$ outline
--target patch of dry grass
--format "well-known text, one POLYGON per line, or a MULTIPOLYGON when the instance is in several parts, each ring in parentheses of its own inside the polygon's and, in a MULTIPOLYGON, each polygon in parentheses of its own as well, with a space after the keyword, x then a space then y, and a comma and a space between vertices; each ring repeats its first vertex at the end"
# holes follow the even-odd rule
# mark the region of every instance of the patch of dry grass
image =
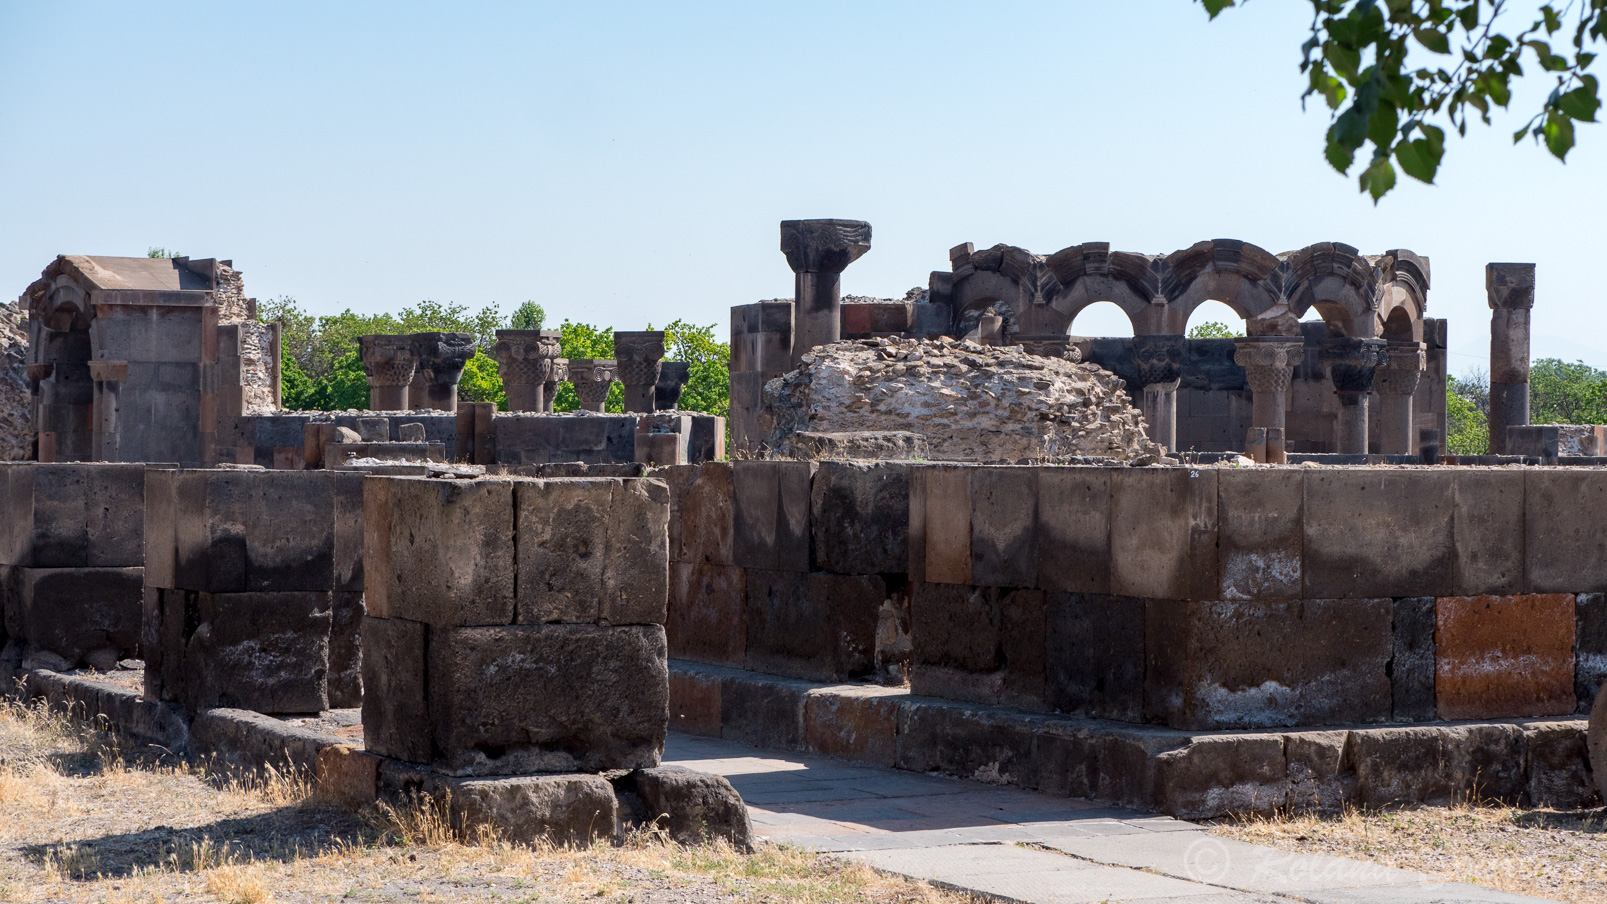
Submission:
POLYGON ((1453 881, 1468 882, 1513 893, 1586 904, 1607 904, 1607 834, 1603 830, 1607 811, 1527 810, 1496 805, 1463 804, 1447 807, 1426 807, 1365 812, 1352 809, 1335 816, 1277 814, 1221 821, 1211 828, 1218 835, 1290 851, 1337 855, 1435 875, 1453 881))
POLYGON ((197 900, 244 904, 314 901, 658 902, 688 904, 762 900, 786 904, 849 902, 872 904, 956 904, 970 899, 793 848, 768 845, 748 856, 721 844, 683 849, 650 832, 636 835, 623 846, 581 850, 515 846, 482 832, 468 839, 453 831, 438 809, 427 805, 349 813, 317 799, 305 782, 283 775, 225 781, 169 756, 124 748, 106 733, 35 707, 0 701, 0 879, 0 902, 101 902, 125 904, 197 900))

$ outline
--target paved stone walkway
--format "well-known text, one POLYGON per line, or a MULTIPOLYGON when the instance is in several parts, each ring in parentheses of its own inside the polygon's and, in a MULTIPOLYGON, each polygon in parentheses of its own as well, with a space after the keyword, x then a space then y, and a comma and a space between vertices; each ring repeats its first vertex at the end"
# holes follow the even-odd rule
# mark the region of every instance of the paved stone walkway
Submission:
POLYGON ((875 868, 1005 900, 1045 904, 1124 902, 1128 904, 1439 904, 1529 902, 1542 900, 1441 881, 1427 875, 1329 856, 1288 853, 1216 837, 1191 823, 1085 801, 756 748, 738 743, 671 733, 664 761, 726 776, 748 803, 754 828, 762 837, 861 860, 875 868))

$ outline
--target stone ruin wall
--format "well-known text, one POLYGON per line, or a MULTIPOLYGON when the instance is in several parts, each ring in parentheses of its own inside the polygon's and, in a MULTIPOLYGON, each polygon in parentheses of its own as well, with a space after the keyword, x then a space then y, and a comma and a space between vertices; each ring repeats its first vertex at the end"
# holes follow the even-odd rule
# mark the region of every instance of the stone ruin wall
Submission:
POLYGON ((215 272, 214 300, 218 308, 218 322, 222 324, 255 321, 257 316, 257 299, 246 297, 242 274, 224 262, 218 262, 215 272))

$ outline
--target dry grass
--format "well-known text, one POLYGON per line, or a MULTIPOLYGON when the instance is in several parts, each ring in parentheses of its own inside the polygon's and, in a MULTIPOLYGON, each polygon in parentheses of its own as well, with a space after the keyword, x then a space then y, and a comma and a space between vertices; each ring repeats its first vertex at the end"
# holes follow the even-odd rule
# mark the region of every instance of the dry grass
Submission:
POLYGON ((324 804, 304 783, 281 775, 240 782, 219 779, 176 759, 124 748, 106 733, 34 707, 0 702, 0 871, 0 902, 138 902, 215 901, 236 904, 313 901, 684 902, 770 901, 785 904, 864 902, 868 904, 940 904, 970 899, 792 848, 766 845, 750 856, 719 845, 684 849, 649 833, 632 838, 625 846, 584 850, 519 847, 485 835, 461 838, 433 807, 379 808, 355 814, 324 804))
POLYGON ((1261 816, 1225 821, 1213 826, 1215 833, 1239 840, 1299 852, 1332 854, 1435 875, 1449 880, 1474 883, 1508 892, 1571 902, 1607 904, 1607 833, 1603 832, 1607 811, 1524 810, 1496 805, 1461 804, 1449 807, 1427 807, 1369 812, 1350 810, 1338 816, 1294 815, 1261 816))

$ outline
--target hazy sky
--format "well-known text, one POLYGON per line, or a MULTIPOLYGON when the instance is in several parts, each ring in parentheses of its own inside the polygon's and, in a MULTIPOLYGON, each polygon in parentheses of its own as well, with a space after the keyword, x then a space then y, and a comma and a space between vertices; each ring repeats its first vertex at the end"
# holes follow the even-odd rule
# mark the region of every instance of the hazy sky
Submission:
MULTIPOLYGON (((1514 101, 1514 112, 1454 143, 1435 188, 1408 181, 1376 208, 1321 159, 1326 109, 1300 110, 1299 46, 1305 40, 1310 6, 1296 0, 1258 0, 1213 22, 1190 0, 1078 0, 1038 3, 846 2, 778 3, 217 3, 0 1, 0 289, 19 293, 57 253, 141 255, 154 244, 196 257, 232 257, 255 297, 293 296, 312 312, 391 310, 427 298, 472 306, 540 301, 552 315, 629 329, 679 318, 725 326, 730 305, 792 294, 792 277, 777 246, 780 219, 848 216, 874 224, 873 250, 844 274, 846 293, 897 296, 946 266, 949 246, 1013 243, 1044 254, 1088 240, 1155 254, 1214 237, 1241 238, 1278 253, 1318 241, 1343 241, 1371 254, 1403 246, 1433 259, 1429 314, 1449 318, 1454 372, 1483 365, 1489 342, 1482 269, 1488 260, 1538 263, 1535 352, 1607 364, 1607 311, 1597 270, 1607 198, 1607 129, 1586 127, 1568 165, 1509 137, 1547 86, 1537 81, 1514 101)), ((1089 313, 1077 333, 1127 330, 1089 313)))

